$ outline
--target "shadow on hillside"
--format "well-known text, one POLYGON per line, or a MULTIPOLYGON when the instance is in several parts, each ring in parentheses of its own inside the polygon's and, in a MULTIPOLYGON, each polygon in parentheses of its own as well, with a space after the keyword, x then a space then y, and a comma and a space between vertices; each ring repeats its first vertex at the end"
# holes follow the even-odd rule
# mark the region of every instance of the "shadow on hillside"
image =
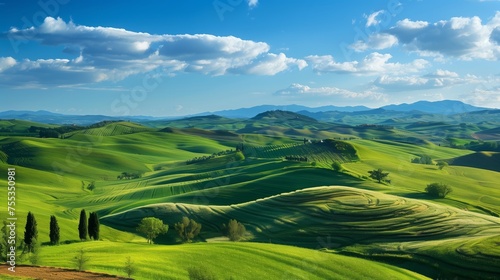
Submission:
POLYGON ((399 195, 406 198, 417 199, 429 199, 429 196, 425 193, 408 193, 404 194, 399 195))

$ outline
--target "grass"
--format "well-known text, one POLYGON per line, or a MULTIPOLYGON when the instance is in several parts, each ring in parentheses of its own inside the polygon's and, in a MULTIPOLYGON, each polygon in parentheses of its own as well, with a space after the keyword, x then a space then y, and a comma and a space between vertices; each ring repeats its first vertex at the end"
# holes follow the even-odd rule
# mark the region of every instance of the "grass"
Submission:
MULTIPOLYGON (((172 225, 183 216, 189 216, 203 224, 201 237, 205 239, 221 236, 221 225, 231 219, 236 219, 245 225, 250 234, 246 238, 254 241, 278 243, 311 248, 322 248, 350 252, 352 247, 367 245, 362 250, 363 254, 374 251, 379 255, 393 254, 400 258, 408 255, 422 259, 431 259, 448 273, 453 274, 452 266, 459 266, 461 262, 475 262, 475 270, 487 275, 494 275, 500 272, 494 265, 500 261, 500 251, 484 245, 476 246, 480 252, 488 257, 478 261, 474 254, 470 257, 459 252, 457 248, 468 241, 483 238, 493 244, 490 239, 500 236, 500 219, 420 200, 410 199, 347 187, 316 187, 282 194, 241 204, 226 206, 204 206, 189 204, 169 203, 150 205, 104 217, 102 223, 127 231, 134 231, 132 225, 136 225, 143 217, 152 216, 160 218, 166 223, 172 225), (420 249, 416 251, 393 249, 394 244, 413 244, 420 249), (435 249, 446 250, 447 254, 438 254, 435 249)), ((169 242, 175 235, 163 238, 159 242, 169 242)))
POLYGON ((443 160, 467 156, 475 152, 455 149, 433 145, 422 146, 386 141, 351 140, 356 149, 361 160, 360 162, 344 164, 344 168, 359 176, 367 176, 369 170, 380 168, 390 173, 391 185, 380 185, 379 191, 409 197, 428 199, 423 192, 427 184, 435 182, 441 182, 452 186, 453 192, 446 199, 434 200, 437 202, 482 213, 500 213, 500 200, 496 199, 500 196, 500 191, 496 186, 500 178, 500 173, 484 169, 456 166, 451 165, 440 171, 436 166, 410 163, 411 159, 421 154, 425 154, 436 160, 443 160))
MULTIPOLYGON (((128 123, 114 123, 90 131, 75 133, 67 139, 44 139, 18 136, 0 138, 0 174, 6 174, 7 167, 16 166, 18 231, 22 232, 27 211, 33 211, 38 222, 40 242, 48 242, 49 215, 57 215, 63 242, 76 242, 79 210, 96 211, 102 216, 101 236, 104 241, 68 244, 43 249, 44 265, 71 266, 70 262, 58 259, 62 255, 66 256, 84 245, 99 263, 93 264, 90 269, 118 274, 128 252, 141 264, 140 277, 186 277, 188 267, 207 258, 215 273, 226 277, 242 263, 246 275, 273 276, 271 269, 258 270, 269 263, 276 269, 292 272, 299 279, 316 279, 307 267, 315 267, 312 263, 282 254, 279 250, 298 256, 319 253, 313 250, 279 246, 275 243, 327 250, 387 261, 402 267, 400 260, 408 260, 410 269, 420 272, 418 265, 426 266, 421 272, 431 277, 439 276, 437 271, 451 271, 465 261, 475 265, 485 276, 497 273, 499 253, 493 246, 498 243, 499 219, 491 216, 500 214, 500 191, 497 187, 500 173, 479 168, 478 164, 468 167, 451 165, 441 170, 432 165, 411 164, 411 159, 424 153, 436 160, 462 159, 475 156, 474 152, 441 147, 422 140, 419 145, 385 140, 351 140, 345 141, 355 148, 359 162, 344 162, 345 173, 335 172, 329 168, 329 160, 343 156, 325 147, 315 147, 301 144, 302 136, 319 137, 313 128, 287 128, 274 136, 202 130, 194 128, 155 130, 128 123), (135 233, 134 229, 140 218, 149 215, 161 217, 171 225, 184 215, 193 217, 203 224, 201 240, 220 237, 220 227, 232 217, 246 224, 249 233, 246 239, 270 244, 199 244, 144 247, 145 239, 135 233), (234 148, 241 143, 248 147, 256 147, 257 153, 243 161, 234 161, 233 156, 223 156, 187 166, 185 160, 234 148), (430 200, 424 193, 425 186, 433 182, 442 182, 453 186, 453 192, 445 199, 430 200), (390 173, 391 184, 380 184, 366 178, 369 171, 380 167, 390 173), (319 165, 315 168, 308 163, 284 161, 280 158, 291 153, 315 158, 319 165), (154 270, 159 264, 146 257, 149 253, 173 266, 163 274, 154 270), (120 172, 139 172, 143 178, 131 180, 116 180, 120 172), (219 259, 219 255, 236 254, 241 261, 219 259), (118 256, 109 265, 102 263, 106 255, 118 256), (84 187, 94 180, 97 188, 91 192, 84 187), (186 254, 185 249, 204 253, 186 254), (217 267, 218 263, 226 265, 230 270, 217 267), (316 187, 332 185, 353 187, 316 187), (432 268, 431 262, 443 268, 432 268)), ((325 273, 347 279, 368 277, 359 268, 349 273, 336 263, 361 267, 380 264, 366 260, 352 259, 351 263, 336 258, 345 256, 325 254, 334 258, 318 266, 325 273)), ((325 134, 340 135, 352 133, 366 137, 377 137, 388 131, 386 137, 404 139, 415 136, 402 130, 336 126, 325 134)), ((160 243, 177 243, 172 227, 170 233, 159 239, 160 243)), ((416 276, 390 266, 385 277, 390 274, 416 276)), ((469 263, 458 270, 458 275, 469 275, 469 263)), ((6 188, 0 188, 0 196, 6 197, 6 188)), ((6 176, 0 176, 0 184, 6 184, 6 176)), ((2 208, 0 215, 7 215, 2 208)))
POLYGON ((218 279, 228 279, 232 277, 238 279, 298 279, 428 279, 421 275, 389 265, 355 258, 295 247, 272 244, 246 243, 204 243, 167 246, 99 241, 95 242, 76 243, 42 248, 40 256, 41 265, 74 268, 70 256, 74 256, 80 248, 84 248, 86 255, 90 257, 87 269, 93 271, 121 275, 125 275, 123 269, 126 257, 130 257, 138 271, 133 275, 134 279, 188 279, 188 267, 203 267, 216 275, 218 279), (362 270, 356 269, 361 266, 362 270))

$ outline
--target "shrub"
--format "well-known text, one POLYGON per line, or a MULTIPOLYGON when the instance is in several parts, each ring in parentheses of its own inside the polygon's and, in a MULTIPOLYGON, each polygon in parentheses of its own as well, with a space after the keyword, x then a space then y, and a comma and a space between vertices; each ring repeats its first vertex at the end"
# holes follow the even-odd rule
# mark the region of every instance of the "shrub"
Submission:
POLYGON ((127 275, 128 279, 129 278, 135 273, 136 269, 134 263, 134 261, 132 261, 130 256, 128 256, 125 263, 124 270, 127 275))
POLYGON ((438 167, 441 171, 445 166, 446 168, 449 164, 447 162, 443 161, 439 161, 437 164, 438 167))
POLYGON ((336 161, 331 164, 333 165, 331 165, 333 170, 337 172, 342 172, 343 170, 342 164, 336 161))
POLYGON ((207 268, 202 266, 197 266, 199 267, 190 267, 187 269, 189 277, 190 280, 215 280, 217 279, 214 273, 207 268))
POLYGON ((430 156, 426 155, 422 155, 418 157, 411 160, 412 163, 425 164, 433 164, 432 158, 430 156))
POLYGON ((425 190, 430 196, 440 198, 445 198, 448 194, 452 192, 452 188, 446 184, 440 183, 434 183, 427 185, 427 186, 425 190))
POLYGON ((241 161, 245 160, 245 158, 244 154, 240 151, 239 151, 235 153, 234 158, 235 161, 241 161))
POLYGON ((80 249, 74 257, 73 260, 78 270, 81 271, 85 269, 86 265, 90 259, 87 255, 86 257, 86 253, 83 248, 80 248, 80 249))
POLYGON ((231 219, 227 225, 222 225, 225 230, 226 236, 232 241, 237 241, 241 240, 246 233, 246 229, 245 226, 236 220, 235 219, 231 219))

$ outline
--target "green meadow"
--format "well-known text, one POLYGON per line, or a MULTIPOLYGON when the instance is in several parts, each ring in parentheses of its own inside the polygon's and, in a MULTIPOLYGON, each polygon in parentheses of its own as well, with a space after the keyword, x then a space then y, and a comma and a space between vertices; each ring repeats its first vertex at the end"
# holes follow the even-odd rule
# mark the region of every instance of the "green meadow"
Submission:
MULTIPOLYGON (((0 175, 1 185, 7 185, 7 168, 16 168, 16 195, 17 235, 22 238, 28 210, 35 214, 40 242, 39 265, 75 268, 72 258, 82 248, 90 259, 86 270, 122 275, 125 259, 130 256, 137 269, 133 276, 137 279, 189 279, 188 269, 199 268, 222 279, 406 279, 451 278, 494 279, 500 275, 500 201, 498 152, 452 148, 434 135, 444 124, 425 125, 417 124, 409 127, 361 126, 314 122, 306 118, 280 119, 291 115, 271 114, 250 120, 235 120, 208 116, 168 122, 110 122, 62 133, 59 138, 40 138, 24 132, 31 126, 54 128, 58 126, 2 120, 0 124, 12 127, 11 133, 0 136, 0 175), (79 241, 78 220, 81 209, 100 214, 100 241, 79 241), (135 228, 144 217, 157 217, 170 226, 167 234, 159 236, 151 246, 135 228), (202 224, 201 233, 190 243, 182 244, 173 227, 184 215, 202 224), (246 233, 241 242, 231 242, 223 235, 223 227, 232 218, 245 225, 246 233), (427 185, 436 182, 448 184, 454 190, 444 198, 432 198, 424 191, 427 185), (56 246, 48 245, 50 215, 56 215, 60 228, 61 243, 56 246), (380 182, 369 177, 369 171, 379 168, 389 173, 387 180, 380 182), (411 163, 413 159, 424 155, 432 158, 432 164, 411 163), (341 164, 343 170, 333 171, 332 162, 341 164), (435 164, 440 161, 450 164, 441 169, 435 164), (138 174, 133 178, 119 178, 124 174, 138 174)), ((467 135, 476 128, 470 126, 455 134, 455 143, 468 143, 467 135)), ((0 188, 0 196, 7 197, 7 188, 0 188)), ((8 214, 3 206, 0 215, 5 218, 8 214)), ((21 262, 29 264, 28 257, 21 262)))

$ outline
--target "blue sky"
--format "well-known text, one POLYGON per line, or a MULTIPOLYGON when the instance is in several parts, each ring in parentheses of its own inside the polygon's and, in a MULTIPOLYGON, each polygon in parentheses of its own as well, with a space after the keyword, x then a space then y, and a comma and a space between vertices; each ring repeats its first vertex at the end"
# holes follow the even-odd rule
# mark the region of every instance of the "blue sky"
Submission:
POLYGON ((0 0, 0 110, 45 110, 68 114, 88 114, 173 116, 267 104, 283 105, 298 104, 314 107, 329 105, 363 105, 374 108, 389 104, 409 103, 421 100, 436 101, 446 99, 460 100, 478 106, 500 108, 500 0, 442 0, 332 1, 326 0, 304 1, 293 0, 285 1, 257 0, 95 1, 55 0, 26 1, 0 0))

